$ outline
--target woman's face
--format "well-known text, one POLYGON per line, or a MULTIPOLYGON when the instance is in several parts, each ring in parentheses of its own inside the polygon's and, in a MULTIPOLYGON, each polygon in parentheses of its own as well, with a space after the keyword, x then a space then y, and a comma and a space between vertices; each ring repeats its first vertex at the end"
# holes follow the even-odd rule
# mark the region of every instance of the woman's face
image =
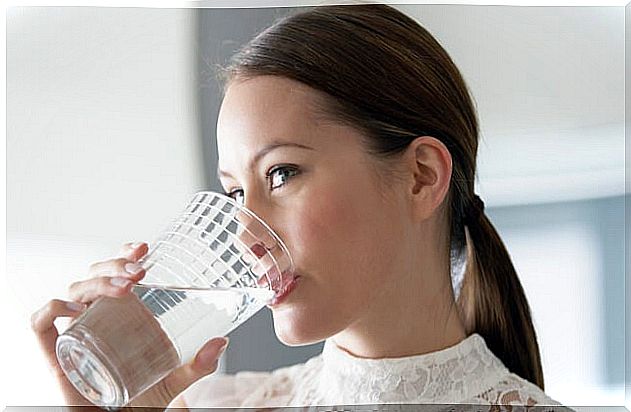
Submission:
MULTIPOLYGON (((249 80, 233 82, 228 88, 220 111, 217 128, 217 139, 221 182, 224 190, 257 214, 284 240, 292 256, 299 280, 295 288, 282 303, 272 308, 276 335, 286 345, 299 345, 317 342, 341 331, 362 318, 401 268, 397 266, 401 238, 405 225, 405 211, 391 195, 385 196, 382 185, 375 172, 376 162, 364 151, 359 132, 348 126, 319 118, 314 110, 317 92, 299 82, 276 76, 260 76, 249 80)), ((390 186, 387 193, 395 192, 390 186)))

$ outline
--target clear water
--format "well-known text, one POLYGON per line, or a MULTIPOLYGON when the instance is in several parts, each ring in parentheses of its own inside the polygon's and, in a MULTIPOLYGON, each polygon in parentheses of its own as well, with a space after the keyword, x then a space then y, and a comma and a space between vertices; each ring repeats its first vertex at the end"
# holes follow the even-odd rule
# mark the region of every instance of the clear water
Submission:
POLYGON ((273 291, 257 288, 227 288, 187 289, 143 284, 134 286, 133 293, 119 298, 103 297, 94 302, 89 310, 84 312, 57 341, 57 354, 60 364, 75 388, 94 404, 109 407, 123 406, 160 380, 179 365, 192 359, 203 344, 211 338, 224 336, 244 322, 268 303, 276 295, 273 291))
POLYGON ((261 288, 236 287, 232 288, 179 288, 140 284, 133 287, 133 291, 158 321, 163 329, 170 338, 178 353, 182 362, 186 362, 193 357, 199 348, 208 340, 214 337, 224 336, 233 330, 265 306, 276 295, 273 291, 261 288))

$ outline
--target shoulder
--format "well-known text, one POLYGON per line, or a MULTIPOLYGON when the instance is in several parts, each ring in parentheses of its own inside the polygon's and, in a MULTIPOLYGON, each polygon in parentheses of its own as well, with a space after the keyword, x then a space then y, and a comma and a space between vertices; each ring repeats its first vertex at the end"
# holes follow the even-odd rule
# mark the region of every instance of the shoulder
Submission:
POLYGON ((282 404, 288 401, 294 393, 295 386, 298 382, 302 382, 319 363, 319 357, 314 357, 303 363, 280 368, 270 372, 250 371, 242 371, 235 374, 215 374, 209 375, 197 381, 184 391, 179 397, 178 402, 183 403, 189 407, 240 407, 248 405, 259 406, 278 403, 282 404))
MULTIPOLYGON (((548 396, 541 388, 513 373, 509 372, 491 387, 483 392, 475 396, 474 400, 484 404, 507 405, 518 405, 533 406, 537 405, 544 406, 562 406, 562 404, 548 396)), ((569 411, 571 409, 563 409, 569 411)))
POLYGON ((287 406, 293 403, 294 398, 303 396, 302 392, 311 390, 316 383, 319 370, 321 366, 321 356, 316 356, 303 363, 280 368, 275 370, 253 391, 242 399, 241 406, 248 407, 282 407, 287 406))

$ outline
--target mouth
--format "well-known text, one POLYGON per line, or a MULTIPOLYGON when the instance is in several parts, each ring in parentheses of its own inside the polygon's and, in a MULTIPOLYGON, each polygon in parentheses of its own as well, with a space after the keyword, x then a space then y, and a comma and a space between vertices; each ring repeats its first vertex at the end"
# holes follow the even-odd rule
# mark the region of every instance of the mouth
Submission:
POLYGON ((261 277, 257 282, 258 286, 264 288, 270 288, 275 292, 275 296, 274 300, 278 300, 279 297, 287 295, 295 282, 300 276, 295 273, 296 272, 285 271, 280 274, 276 268, 272 268, 266 275, 261 277))
POLYGON ((295 288, 301 276, 293 274, 288 275, 283 277, 284 283, 273 299, 268 303, 267 307, 275 307, 282 303, 286 298, 295 288))

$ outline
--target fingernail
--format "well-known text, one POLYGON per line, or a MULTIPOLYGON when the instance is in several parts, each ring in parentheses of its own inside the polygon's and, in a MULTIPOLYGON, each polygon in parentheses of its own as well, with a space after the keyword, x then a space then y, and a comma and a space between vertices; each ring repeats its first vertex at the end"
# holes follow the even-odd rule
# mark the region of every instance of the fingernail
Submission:
POLYGON ((130 280, 118 277, 112 277, 110 281, 111 284, 118 287, 124 287, 128 286, 131 282, 130 280))
POLYGON ((141 265, 134 263, 127 263, 124 268, 126 272, 132 275, 136 275, 137 274, 143 269, 141 265))
POLYGON ((222 355, 225 351, 226 350, 229 343, 229 338, 223 338, 225 339, 225 343, 221 346, 218 352, 218 357, 222 355))
POLYGON ((81 303, 77 302, 72 302, 72 301, 66 303, 67 308, 73 311, 82 311, 85 307, 85 305, 81 303))
MULTIPOLYGON (((207 365, 216 360, 221 356, 226 349, 228 344, 228 338, 224 338, 225 342, 226 341, 218 351, 213 350, 209 348, 204 348, 206 349, 199 353, 198 357, 198 361, 203 365, 207 365)), ((212 344, 207 346, 212 347, 212 344)))
POLYGON ((135 249, 139 247, 144 242, 135 242, 131 244, 128 246, 132 249, 135 249))

